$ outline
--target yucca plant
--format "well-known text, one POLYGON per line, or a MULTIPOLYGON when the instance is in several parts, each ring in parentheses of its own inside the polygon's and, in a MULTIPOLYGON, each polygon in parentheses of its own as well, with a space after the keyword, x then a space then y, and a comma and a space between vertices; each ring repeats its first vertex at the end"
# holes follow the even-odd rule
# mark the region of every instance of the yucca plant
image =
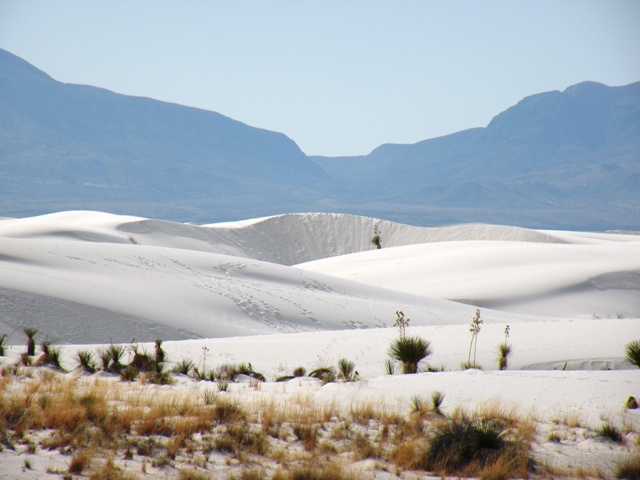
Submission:
POLYGON ((342 358, 338 362, 338 377, 342 379, 347 382, 354 382, 357 378, 357 373, 355 370, 355 365, 352 361, 342 358))
POLYGON ((164 362, 165 360, 166 352, 161 348, 163 341, 160 339, 156 339, 155 342, 155 362, 156 364, 160 364, 164 362))
POLYGON ((422 396, 418 395, 414 395, 410 398, 411 408, 411 413, 421 415, 427 410, 427 405, 425 401, 422 396))
POLYGON ((75 358, 78 364, 78 368, 84 372, 92 374, 96 372, 96 368, 92 351, 85 350, 81 350, 76 353, 75 358))
POLYGON ((625 357, 627 362, 640 368, 640 340, 634 340, 626 345, 625 350, 625 357))
POLYGON ((506 342, 498 345, 497 349, 498 357, 498 362, 499 370, 506 370, 508 367, 508 358, 512 351, 512 346, 506 342))
POLYGON ((2 334, 0 337, 0 356, 5 356, 5 343, 7 338, 7 334, 2 334))
POLYGON ((374 244, 376 247, 376 249, 380 249, 382 248, 381 241, 381 232, 378 226, 376 224, 374 227, 374 233, 370 243, 374 244))
POLYGON ((321 380, 323 384, 335 382, 336 378, 336 373, 334 367, 330 366, 321 366, 309 373, 309 377, 317 378, 321 380))
POLYGON ((35 350, 36 346, 35 337, 38 331, 38 329, 34 327, 23 327, 23 331, 27 337, 27 349, 26 353, 30 356, 35 356, 35 350))
POLYGON ((49 365, 60 370, 64 370, 61 364, 61 351, 60 347, 54 346, 52 341, 47 338, 41 342, 40 346, 42 350, 42 355, 36 360, 36 366, 49 365))
POLYGON ((481 318, 480 309, 476 309, 476 310, 470 326, 469 330, 472 334, 469 351, 468 359, 466 365, 477 365, 476 359, 477 347, 477 338, 481 330, 481 326, 483 322, 481 318), (473 362, 471 359, 472 349, 473 351, 473 362))
POLYGON ((504 332, 505 336, 504 342, 500 343, 497 348, 498 358, 498 362, 499 370, 506 370, 508 367, 508 358, 512 351, 512 346, 508 343, 508 339, 510 331, 510 326, 506 325, 504 332))
POLYGON ((114 373, 120 373, 125 367, 121 362, 125 354, 125 347, 122 345, 109 344, 108 350, 110 357, 111 362, 109 365, 108 370, 114 373))
POLYGON ((442 414, 440 407, 441 407, 445 397, 445 393, 438 391, 434 391, 431 395, 431 405, 433 412, 439 415, 443 415, 442 414))
POLYGON ((108 373, 111 360, 111 352, 109 348, 105 347, 97 348, 97 356, 100 361, 100 369, 108 373))
POLYGON ((427 340, 416 336, 409 337, 403 336, 394 340, 391 344, 388 352, 390 357, 402 363, 403 371, 404 374, 415 374, 418 370, 418 364, 432 353, 431 343, 427 340))
POLYGON ((188 376, 194 368, 195 366, 193 360, 189 359, 183 359, 177 363, 174 368, 174 372, 177 373, 188 376))
POLYGON ((389 359, 385 359, 384 363, 383 364, 384 371, 386 375, 395 375, 396 371, 396 364, 393 360, 389 359))

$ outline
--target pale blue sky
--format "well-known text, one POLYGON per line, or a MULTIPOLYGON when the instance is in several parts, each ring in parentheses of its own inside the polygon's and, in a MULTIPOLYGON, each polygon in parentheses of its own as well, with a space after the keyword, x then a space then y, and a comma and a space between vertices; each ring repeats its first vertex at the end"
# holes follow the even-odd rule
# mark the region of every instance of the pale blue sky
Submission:
POLYGON ((215 111, 254 126, 282 132, 297 142, 306 154, 335 155, 365 154, 383 143, 411 143, 473 127, 486 126, 493 116, 528 95, 566 87, 588 79, 611 85, 623 85, 640 80, 640 1, 547 0, 537 1, 421 0, 354 1, 312 0, 271 1, 85 0, 0 0, 0 46, 32 63, 59 81, 99 86, 121 93, 150 97, 215 111))

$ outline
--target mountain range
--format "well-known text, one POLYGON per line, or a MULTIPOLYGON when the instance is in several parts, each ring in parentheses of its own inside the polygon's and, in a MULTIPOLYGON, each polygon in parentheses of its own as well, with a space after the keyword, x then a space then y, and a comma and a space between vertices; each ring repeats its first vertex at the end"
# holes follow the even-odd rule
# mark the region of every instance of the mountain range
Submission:
POLYGON ((213 112, 144 98, 127 96, 94 87, 60 83, 13 54, 0 49, 0 215, 22 217, 63 210, 89 209, 179 221, 206 222, 233 220, 293 212, 332 212, 364 215, 423 226, 477 221, 537 228, 594 229, 640 229, 640 82, 616 88, 588 81, 559 91, 534 94, 496 116, 489 125, 410 145, 382 145, 366 156, 333 158, 308 156, 286 135, 255 128, 213 112))

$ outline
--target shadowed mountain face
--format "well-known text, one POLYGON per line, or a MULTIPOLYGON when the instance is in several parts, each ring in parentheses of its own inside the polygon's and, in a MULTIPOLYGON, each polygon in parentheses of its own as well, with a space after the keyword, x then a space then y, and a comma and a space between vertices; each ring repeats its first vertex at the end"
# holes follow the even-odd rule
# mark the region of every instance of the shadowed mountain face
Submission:
POLYGON ((284 135, 251 127, 215 113, 152 100, 121 95, 93 87, 61 84, 13 55, 0 50, 0 179, 6 214, 29 214, 39 211, 82 207, 120 211, 127 210, 153 216, 166 212, 166 216, 184 218, 220 216, 217 210, 237 210, 236 215, 251 215, 263 208, 266 199, 271 200, 273 210, 265 213, 278 213, 307 203, 309 189, 330 184, 323 171, 302 153, 295 143, 284 135), (212 208, 212 215, 203 214, 212 208))
POLYGON ((422 225, 478 221, 534 227, 592 229, 640 229, 640 81, 625 87, 609 87, 588 81, 563 91, 532 95, 494 118, 486 128, 477 128, 411 145, 383 145, 364 157, 338 158, 308 157, 285 135, 253 128, 219 114, 148 99, 121 95, 97 88, 59 83, 19 58, 0 49, 0 215, 23 216, 68 209, 91 209, 175 220, 213 222, 300 211, 345 212, 422 225))
POLYGON ((354 158, 315 158, 332 177, 360 181, 365 187, 360 193, 362 214, 370 205, 394 203, 405 205, 412 215, 444 220, 467 221, 481 220, 487 222, 558 227, 611 228, 617 225, 627 228, 638 228, 640 222, 640 83, 615 88, 589 82, 569 87, 565 92, 549 92, 529 97, 494 118, 486 128, 477 128, 411 145, 383 145, 367 156, 354 158))

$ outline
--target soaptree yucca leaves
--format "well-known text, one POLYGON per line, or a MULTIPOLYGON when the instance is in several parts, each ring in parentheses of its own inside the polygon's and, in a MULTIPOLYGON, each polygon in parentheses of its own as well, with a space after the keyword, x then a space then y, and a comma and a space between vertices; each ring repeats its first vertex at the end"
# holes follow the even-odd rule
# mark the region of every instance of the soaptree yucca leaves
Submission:
POLYGON ((338 362, 338 377, 342 379, 347 382, 351 382, 356 380, 357 374, 355 370, 355 365, 352 361, 342 358, 338 362))
POLYGON ((23 331, 27 337, 27 355, 31 356, 35 356, 35 347, 36 349, 35 336, 39 330, 34 327, 27 327, 29 326, 23 328, 23 331))
POLYGON ((427 340, 417 336, 406 337, 402 336, 393 341, 390 346, 388 353, 394 359, 402 363, 403 369, 403 373, 408 374, 413 374, 418 372, 418 364, 432 353, 431 343, 427 340))
POLYGON ((81 350, 76 353, 75 358, 78 364, 78 368, 82 371, 91 374, 95 373, 97 369, 94 360, 94 356, 92 352, 87 350, 81 350))
POLYGON ((508 367, 508 359, 512 351, 512 346, 508 343, 504 342, 499 344, 497 348, 498 358, 498 365, 500 370, 506 370, 508 367))
POLYGON ((625 355, 626 361, 640 368, 640 340, 634 340, 626 345, 625 350, 625 355))

